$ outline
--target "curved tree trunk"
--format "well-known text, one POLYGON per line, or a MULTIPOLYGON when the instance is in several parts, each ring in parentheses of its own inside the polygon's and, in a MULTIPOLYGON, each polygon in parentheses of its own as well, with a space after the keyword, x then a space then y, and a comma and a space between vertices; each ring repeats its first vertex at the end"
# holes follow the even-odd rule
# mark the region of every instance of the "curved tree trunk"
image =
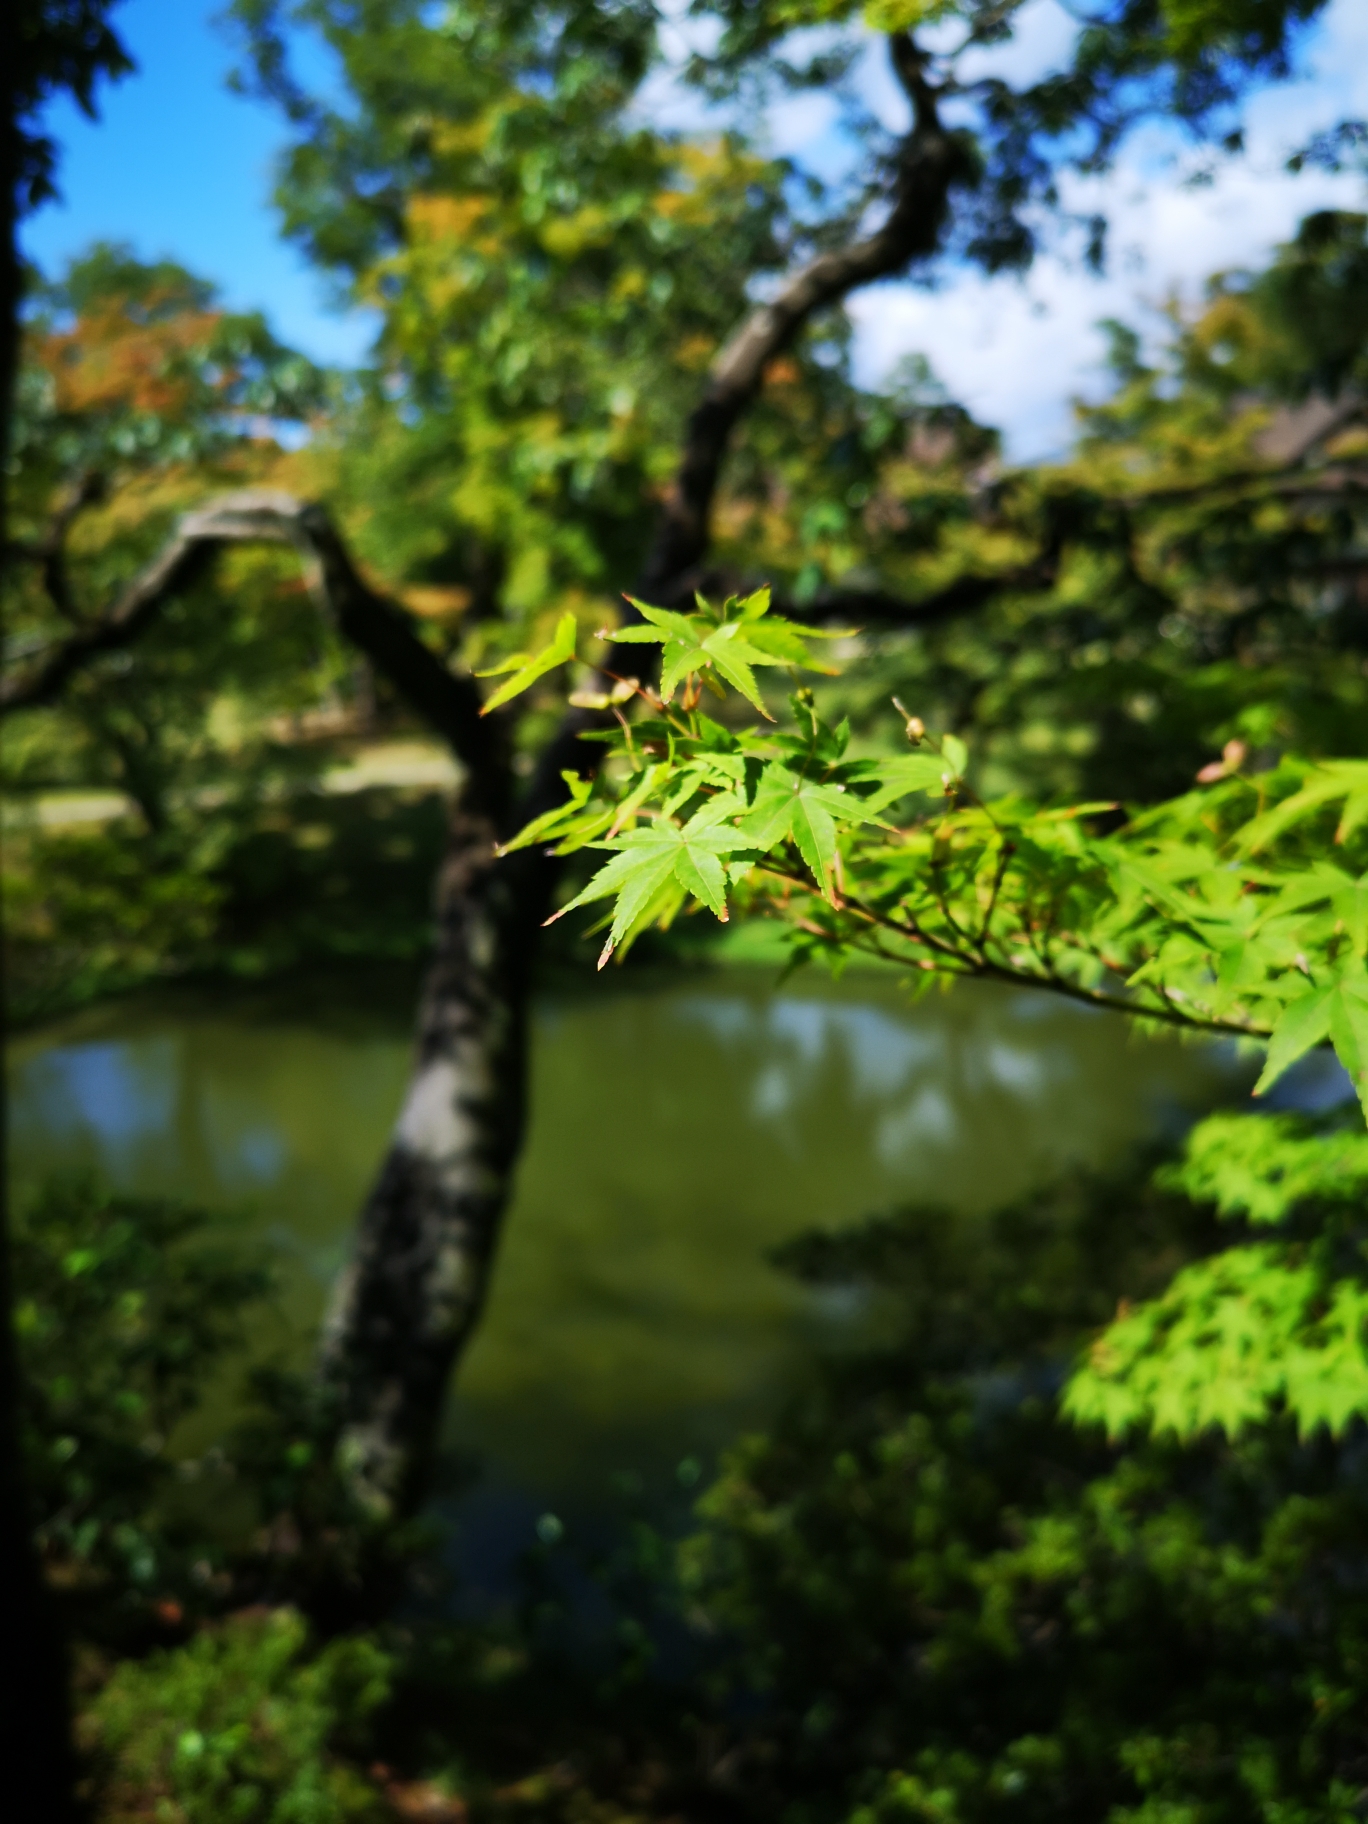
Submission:
POLYGON ((536 935, 522 914, 516 872, 495 857, 496 828, 465 791, 457 798, 437 890, 435 951, 419 1006, 413 1070, 383 1164, 362 1212, 354 1256, 338 1279, 324 1331, 319 1374, 339 1422, 338 1463, 353 1493, 377 1519, 410 1512, 423 1497, 450 1374, 480 1316, 525 1125, 529 974, 536 935))

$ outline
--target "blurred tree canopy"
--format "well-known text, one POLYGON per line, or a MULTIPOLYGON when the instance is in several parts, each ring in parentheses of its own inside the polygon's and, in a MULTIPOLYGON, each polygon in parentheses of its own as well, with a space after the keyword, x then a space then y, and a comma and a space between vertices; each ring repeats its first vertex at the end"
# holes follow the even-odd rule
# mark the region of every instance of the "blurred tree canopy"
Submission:
POLYGON ((1148 360, 1128 326, 1112 325, 1112 392, 1098 405, 1079 408, 1077 450, 1066 462, 1011 472, 959 452, 947 426, 937 449, 922 436, 886 462, 877 480, 856 483, 861 520, 817 555, 858 619, 859 597, 849 581, 908 603, 912 634, 886 632, 852 674, 864 687, 845 699, 855 713, 893 685, 933 725, 976 735, 992 790, 1022 783, 1035 792, 1152 800, 1176 791, 1231 740, 1268 752, 1362 752, 1366 578, 1362 552, 1368 435, 1361 386, 1366 339, 1361 313, 1366 217, 1352 213, 1312 215, 1265 272, 1213 279, 1205 306, 1189 317, 1173 306, 1169 344, 1148 360), (1336 325, 1328 346, 1312 328, 1321 319, 1336 325))
MULTIPOLYGON (((261 847, 260 815, 285 784, 304 789, 317 776, 318 756, 289 737, 299 715, 331 704, 334 721, 356 688, 355 659, 328 634, 298 577, 269 552, 251 551, 213 568, 200 562, 146 636, 80 670, 54 706, 37 709, 10 729, 3 756, 9 789, 27 796, 77 786, 121 793, 130 811, 81 827, 31 825, 10 844, 9 958, 16 1009, 26 1015, 164 968, 223 961, 230 873, 243 885, 243 842, 261 847)), ((183 511, 210 489, 290 477, 296 464, 285 447, 327 408, 327 377, 274 339, 259 316, 224 313, 208 286, 172 263, 140 264, 126 248, 102 246, 74 263, 61 280, 33 286, 13 432, 16 460, 7 602, 7 655, 19 668, 98 628, 111 603, 127 601, 183 511)))
MULTIPOLYGON (((1102 169, 1130 129, 1155 117, 1235 149, 1242 87, 1287 69, 1297 30, 1315 6, 1123 6, 1082 28, 1059 73, 1018 87, 976 73, 1014 33, 1018 9, 774 5, 694 9, 711 50, 667 67, 656 10, 637 4, 480 7, 242 0, 234 9, 248 36, 248 82, 282 106, 296 134, 277 189, 286 233, 381 318, 375 363, 339 425, 337 488, 351 502, 363 551, 393 582, 438 588, 478 664, 491 644, 524 645, 528 615, 603 612, 648 563, 655 511, 688 456, 685 430, 718 350, 767 283, 857 242, 867 212, 907 192, 917 160, 936 163, 919 206, 927 219, 891 267, 964 256, 992 269, 1026 265, 1042 239, 1078 228, 1099 257, 1103 224, 1074 222, 1062 200, 1066 175, 1102 169), (839 95, 849 168, 824 182, 791 161, 762 157, 764 101, 792 88, 839 95), (915 114, 905 138, 875 116, 851 70, 886 47, 915 114), (329 47, 344 92, 305 90, 292 73, 292 49, 311 36, 329 47), (701 132, 652 128, 672 82, 717 109, 701 132)), ((849 380, 843 282, 816 310, 802 314, 746 393, 720 482, 713 546, 693 559, 795 584, 806 601, 830 573, 869 570, 879 513, 858 513, 881 460, 901 453, 897 401, 862 400, 849 380)))
MULTIPOLYGON (((324 377, 272 337, 260 316, 229 315, 214 307, 212 289, 169 262, 144 267, 125 248, 104 246, 73 264, 61 282, 34 287, 13 433, 18 477, 12 500, 14 581, 8 606, 11 657, 38 652, 96 622, 164 542, 179 513, 212 486, 271 478, 286 459, 275 434, 282 425, 304 426, 325 404, 324 377)), ((234 693, 250 695, 257 720, 300 700, 300 676, 318 665, 318 634, 298 588, 275 590, 258 562, 253 586, 201 587, 200 598, 180 602, 147 640, 82 674, 65 694, 57 718, 7 755, 14 784, 33 768, 49 784, 69 779, 116 786, 129 793, 151 835, 165 832, 172 812, 169 794, 202 783, 206 749, 214 745, 211 711, 222 726, 234 693)))

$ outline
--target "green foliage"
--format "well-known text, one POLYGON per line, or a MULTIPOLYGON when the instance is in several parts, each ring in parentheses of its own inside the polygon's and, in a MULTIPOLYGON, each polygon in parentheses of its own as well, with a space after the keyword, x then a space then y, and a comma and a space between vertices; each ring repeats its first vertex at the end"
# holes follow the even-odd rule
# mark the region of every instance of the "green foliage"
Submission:
POLYGON ((206 866, 217 857, 188 854, 139 830, 118 828, 79 833, 11 832, 7 834, 5 880, 6 913, 5 952, 10 1011, 15 1020, 26 1021, 152 979, 205 957, 223 895, 206 866))
MULTIPOLYGON (((259 82, 292 112, 298 138, 283 167, 280 197, 288 230, 384 319, 373 369, 359 378, 333 425, 331 487, 366 557, 396 587, 421 591, 472 668, 483 670, 540 641, 567 611, 603 620, 622 581, 637 573, 650 532, 650 505, 675 465, 679 435, 710 357, 746 307, 748 282, 782 269, 788 256, 786 171, 729 134, 692 140, 651 128, 641 98, 657 23, 650 7, 570 4, 532 12, 516 3, 448 8, 440 18, 420 7, 253 4, 238 6, 259 82), (289 75, 290 27, 316 31, 336 58, 348 92, 345 106, 303 94, 289 75)), ((844 394, 849 388, 799 352, 810 391, 844 394)))
POLYGON ((37 130, 37 119, 44 105, 55 95, 68 92, 87 115, 93 115, 95 86, 100 78, 117 78, 133 69, 126 51, 107 19, 118 0, 16 0, 16 28, 11 39, 16 66, 6 73, 19 140, 18 202, 30 210, 54 194, 55 147, 49 138, 37 130))
POLYGON ((335 796, 298 788, 290 797, 226 808, 156 839, 128 821, 90 830, 11 830, 6 840, 7 961, 11 1016, 29 1023, 107 994, 190 975, 249 981, 303 966, 416 961, 425 954, 431 935, 431 883, 446 828, 442 797, 431 791, 381 788, 335 796))
POLYGON ((1323 1425, 1336 1436, 1368 1412, 1368 1360, 1364 1346, 1368 1287, 1349 1279, 1335 1280, 1323 1260, 1268 1243, 1235 1249, 1182 1271, 1162 1297, 1114 1322, 1093 1345, 1088 1362, 1070 1384, 1066 1410, 1080 1422, 1099 1422, 1115 1437, 1138 1423, 1187 1439, 1213 1426, 1237 1436, 1276 1411, 1288 1410, 1304 1433, 1323 1425))
MULTIPOLYGON (((690 907, 765 912, 791 931, 795 959, 891 958, 917 982, 976 974, 1270 1047, 1262 1086, 1328 1039, 1368 1100, 1368 761, 1363 760, 1362 434, 1346 422, 1291 455, 1283 403, 1363 380, 1363 220, 1314 217, 1263 276, 1228 276, 1152 367, 1119 331, 1113 397, 1085 414, 1077 459, 1050 471, 1004 474, 992 439, 915 372, 879 399, 850 384, 840 315, 807 326, 741 432, 715 516, 726 604, 611 626, 607 595, 635 573, 704 371, 764 279, 847 237, 886 196, 892 145, 866 120, 869 163, 836 186, 804 185, 736 134, 695 141, 642 124, 659 19, 651 7, 239 1, 260 79, 297 130, 282 189, 290 231, 383 316, 374 366, 334 395, 256 320, 224 317, 190 275, 104 249, 39 301, 23 387, 16 525, 30 561, 8 607, 22 657, 113 599, 184 505, 218 485, 306 476, 332 493, 364 555, 457 663, 498 678, 488 709, 519 700, 524 749, 558 710, 581 631, 604 627, 571 700, 619 716, 602 772, 521 836, 604 864, 564 908, 609 902, 604 959, 690 907), (812 667, 812 629, 770 612, 758 575, 811 621, 887 616, 834 679, 761 728, 756 666, 812 667), (293 85, 285 45, 302 24, 336 52, 347 94, 335 107, 293 85), (329 400, 335 417, 295 464, 262 433, 329 400), (605 671, 617 645, 661 646, 660 686, 605 671), (902 744, 882 705, 894 689, 918 706, 902 744)), ((1056 1191, 959 1238, 925 1211, 795 1249, 794 1265, 902 1316, 895 1348, 833 1370, 804 1413, 733 1454, 684 1557, 693 1611, 726 1641, 709 1728, 740 1810, 793 1820, 1346 1817, 1363 1791, 1363 1494, 1354 1447, 1367 1408, 1358 1123, 1327 1131, 1248 1118, 1203 1126, 1158 1190, 1056 1191), (1252 1227, 1212 1231, 1184 1197, 1252 1227)), ((31 834, 21 936, 52 977, 128 978, 165 955, 258 965, 375 942, 375 894, 273 723, 360 694, 301 593, 268 558, 202 584, 132 660, 101 665, 16 750, 19 784, 117 784, 142 818, 89 844, 31 834), (361 906, 271 922, 280 883, 361 906)), ((135 1224, 70 1205, 27 1311, 51 1555, 145 1604, 177 1563, 156 1505, 167 1467, 141 1428, 159 1399, 158 1447, 226 1338, 211 1268, 182 1282, 177 1239, 147 1259, 135 1224), (91 1357, 52 1358, 72 1321, 85 1322, 91 1357)), ((341 1642, 312 1657, 300 1621, 250 1614, 115 1675, 91 1713, 112 1816, 345 1818, 375 1802, 333 1751, 381 1700, 390 1668, 372 1643, 341 1642)), ((961 95, 963 170, 935 248, 997 267, 1026 264, 1066 164, 1096 171, 1143 116, 1227 134, 1249 75, 1285 69, 1314 0, 1134 0, 1083 23, 1062 70, 1020 90, 994 78, 961 95)), ((838 81, 865 30, 897 35, 954 14, 966 56, 1011 37, 1014 7, 723 1, 716 44, 691 74, 715 95, 838 81)), ((308 1588, 312 1547, 339 1523, 310 1401, 294 1387, 248 1463, 282 1582, 308 1588)), ((921 79, 958 81, 950 52, 920 56, 921 79)))
POLYGON ((1161 1175, 1169 1188, 1215 1204, 1222 1217, 1290 1231, 1276 1240, 1244 1243, 1183 1269, 1159 1298, 1122 1313, 1098 1336, 1066 1392, 1065 1409, 1079 1421, 1101 1423, 1113 1437, 1139 1426, 1189 1439, 1214 1426, 1238 1436, 1276 1414, 1287 1413, 1304 1436, 1323 1426, 1334 1436, 1368 1414, 1368 1283, 1364 1276, 1360 1213, 1368 1140, 1358 1125, 1325 1127, 1285 1116, 1259 1120, 1215 1116, 1193 1131, 1182 1161, 1161 1175))
POLYGON ((87 1179, 51 1182, 19 1205, 12 1241, 16 1295, 14 1318, 25 1388, 23 1422, 28 1487, 37 1512, 37 1539, 51 1579, 70 1592, 83 1626, 103 1635, 136 1629, 157 1602, 198 1606, 213 1600, 212 1581, 222 1555, 191 1522, 175 1518, 166 1498, 191 1475, 215 1483, 215 1463, 181 1460, 173 1439, 231 1353, 241 1349, 246 1318, 270 1286, 270 1274, 239 1247, 210 1238, 208 1217, 178 1205, 111 1194, 87 1179))
POLYGON ((385 1816, 378 1795, 334 1750, 362 1746, 367 1722, 388 1695, 393 1662, 369 1637, 342 1638, 311 1652, 305 1621, 293 1610, 245 1612, 177 1647, 118 1667, 82 1719, 85 1744, 98 1770, 101 1816, 113 1821, 154 1816, 175 1824, 333 1824, 385 1816))
MULTIPOLYGON (((760 155, 752 141, 753 95, 776 82, 836 86, 869 34, 911 31, 946 13, 942 7, 722 3, 700 9, 721 32, 687 77, 729 100, 714 138, 650 128, 664 21, 634 0, 618 5, 342 5, 333 0, 237 0, 249 82, 285 110, 294 136, 278 184, 287 232, 383 318, 375 358, 332 423, 329 485, 370 564, 440 620, 451 649, 482 673, 541 646, 566 613, 601 626, 613 595, 640 572, 658 500, 673 474, 706 370, 751 305, 755 284, 855 235, 870 209, 887 207, 898 148, 848 84, 840 93, 852 140, 870 153, 834 184, 760 155), (291 63, 301 38, 326 45, 344 93, 311 91, 291 63)), ((985 489, 992 436, 945 402, 861 395, 847 372, 848 327, 838 308, 805 325, 736 429, 713 518, 713 555, 740 596, 766 575, 797 608, 846 583, 907 601, 964 577, 983 581, 1063 531, 1114 573, 1132 548, 1081 472, 1046 490, 1023 478, 985 489)), ((1058 72, 1034 85, 960 79, 959 57, 984 58, 1016 32, 1017 7, 963 5, 953 39, 917 48, 924 80, 959 97, 964 173, 930 254, 965 252, 991 266, 1028 262, 1043 222, 1055 215, 1061 166, 1097 169, 1141 118, 1178 116, 1196 134, 1228 134, 1249 76, 1282 71, 1315 0, 1224 0, 1174 8, 1137 0, 1081 27, 1058 72)), ((931 666, 956 697, 967 657, 979 695, 1004 699, 1012 743, 1040 638, 1016 636, 1013 601, 991 644, 931 666), (1000 664, 1003 631, 1021 652, 1013 677, 1000 664)), ((1115 576, 1061 590, 1073 619, 1133 621, 1139 582, 1117 614, 1115 576)), ((1118 692, 1112 677, 1079 720, 1116 722, 1147 687, 1138 676, 1118 692)), ((547 687, 525 700, 520 741, 535 745, 556 702, 547 687)), ((1046 645, 1063 663, 1110 627, 1073 641, 1057 623, 1046 645)), ((1184 751, 1204 735, 1179 713, 1184 751)))
POLYGON ((511 655, 499 664, 477 674, 481 676, 497 676, 510 671, 514 674, 487 698, 480 713, 487 714, 521 693, 550 671, 574 658, 577 635, 577 625, 573 613, 566 613, 557 623, 556 633, 551 645, 535 656, 519 653, 511 655))
MULTIPOLYGON (((322 376, 272 337, 260 317, 230 316, 215 308, 211 288, 172 263, 140 264, 126 248, 102 246, 72 264, 60 283, 39 287, 26 331, 14 439, 16 472, 10 505, 15 557, 4 578, 8 660, 31 659, 102 618, 167 536, 178 514, 212 488, 278 477, 285 457, 269 432, 279 419, 304 417, 322 403, 322 376)), ((166 887, 212 870, 241 810, 315 769, 281 734, 281 720, 304 709, 347 674, 296 577, 287 576, 276 556, 253 553, 186 589, 132 650, 110 652, 79 674, 56 707, 31 711, 4 751, 7 788, 26 795, 76 785, 118 789, 133 802, 144 830, 118 829, 98 841, 81 867, 91 879, 145 868, 160 902, 166 887)), ((51 855, 57 896, 71 844, 45 851, 40 841, 31 853, 39 871, 51 855)), ((213 893, 190 886, 180 916, 192 925, 213 893)))
MULTIPOLYGON (((846 759, 850 728, 824 723, 807 694, 794 697, 795 733, 733 732, 640 686, 646 718, 611 740, 615 764, 599 797, 577 791, 558 816, 542 817, 519 841, 558 839, 563 853, 588 845, 613 855, 572 904, 614 898, 610 951, 650 922, 671 920, 690 896, 725 918, 727 881, 799 933, 798 953, 870 954, 926 974, 973 975, 1037 986, 1181 1026, 1271 1039, 1261 1091, 1307 1050, 1329 1038, 1366 1099, 1368 900, 1363 882, 1359 806, 1368 803, 1368 762, 1283 763, 1249 776, 1222 766, 1206 788, 1105 829, 1119 807, 1099 803, 1045 811, 1016 798, 984 804, 966 781, 967 750, 951 735, 930 753, 846 759), (926 793, 946 802, 899 824, 884 814, 926 793)), ((715 615, 669 616, 675 680, 714 676, 715 615)), ((906 721, 914 747, 927 739, 919 720, 906 721)))
MULTIPOLYGON (((918 1208, 789 1244, 780 1260, 806 1282, 864 1300, 879 1345, 829 1360, 771 1437, 737 1445, 704 1498, 679 1560, 683 1617, 702 1635, 702 1664, 680 1663, 657 1686, 635 1609, 618 1617, 626 1669, 602 1679, 554 1642, 436 1626, 395 1638, 349 1635, 318 1651, 293 1610, 255 1609, 205 1627, 185 1645, 122 1664, 86 1704, 82 1732, 102 1817, 331 1819, 382 1814, 380 1797, 355 1769, 374 1760, 445 1775, 440 1785, 385 1774, 391 1804, 442 1806, 453 1783, 477 1816, 642 1817, 715 1803, 720 1782, 735 1816, 809 1822, 933 1815, 970 1820, 1198 1815, 1218 1819, 1341 1816, 1362 1754, 1366 1613, 1356 1573, 1368 1497, 1357 1452, 1264 1423, 1237 1445, 1134 1440, 1119 1454, 1059 1415, 1054 1397, 1072 1353, 1122 1298, 1144 1301, 1223 1239, 1221 1227, 1183 1192, 1187 1174, 1206 1197, 1225 1126, 1258 1129, 1223 1194, 1233 1213, 1280 1183, 1272 1126, 1309 1174, 1311 1130, 1285 1121, 1220 1116, 1154 1184, 1139 1161, 1101 1183, 1075 1177, 976 1221, 918 1208)), ((631 1554, 658 1604, 670 1591, 664 1543, 641 1533, 631 1554)))
POLYGON ((758 665, 824 669, 810 656, 809 640, 838 636, 776 617, 770 619, 771 592, 766 587, 743 599, 729 598, 717 612, 699 595, 696 615, 678 614, 627 598, 643 621, 608 634, 612 642, 660 644, 662 651, 660 661, 660 692, 663 703, 670 703, 681 680, 696 681, 723 697, 722 683, 728 684, 770 720, 751 669, 758 665))
POLYGON ((1007 472, 989 460, 943 406, 923 398, 876 444, 876 407, 869 407, 868 445, 832 475, 834 517, 802 547, 772 513, 746 520, 748 574, 771 576, 782 600, 810 563, 804 614, 825 602, 866 632, 839 685, 822 693, 825 712, 873 740, 890 690, 916 706, 928 725, 972 738, 984 793, 1151 802, 1177 794, 1232 741, 1265 758, 1279 752, 1346 756, 1362 753, 1365 650, 1359 579, 1364 530, 1363 411, 1350 391, 1333 406, 1314 389, 1338 386, 1363 358, 1360 218, 1347 214, 1312 218, 1263 274, 1224 274, 1199 312, 1175 319, 1170 343, 1149 361, 1130 332, 1116 325, 1111 396, 1081 413, 1077 451, 1063 464, 1007 472))
POLYGON ((1295 1117, 1276 1115, 1253 1121, 1243 1117, 1217 1115, 1204 1120, 1187 1138, 1182 1160, 1162 1173, 1159 1182, 1196 1200, 1213 1203, 1221 1217, 1241 1217, 1256 1225, 1282 1223, 1300 1204, 1340 1204, 1352 1206, 1368 1177, 1368 1137, 1351 1127, 1309 1127, 1295 1117))
POLYGON ((1347 1815, 1363 1753, 1365 1611, 1357 1569, 1367 1496, 1357 1449, 1296 1443, 1284 1424, 1264 1424, 1237 1447, 1213 1439, 1187 1448, 1139 1439, 1118 1455, 1059 1415, 1054 1396, 1067 1355, 1118 1296, 1144 1298, 1215 1238, 1191 1204, 1132 1171, 1107 1182, 1062 1184, 974 1224, 933 1211, 908 1211, 844 1233, 813 1236, 787 1251, 788 1263, 814 1282, 864 1295, 891 1345, 833 1361, 774 1434, 733 1448, 683 1549, 684 1588, 697 1620, 728 1643, 717 1668, 722 1753, 746 1815, 793 1820, 1159 1819, 1334 1818, 1347 1815))
MULTIPOLYGON (((369 680, 321 620, 291 559, 235 551, 171 602, 131 649, 106 655, 74 678, 56 706, 30 710, 8 726, 3 761, 15 826, 5 845, 11 1009, 25 1019, 148 979, 195 970, 250 974, 312 956, 410 957, 425 945, 441 809, 404 791, 330 799, 317 791, 322 771, 382 713, 369 680), (64 827, 45 822, 48 794, 77 788, 124 793, 135 814, 64 827)), ((9 659, 27 661, 107 611, 184 511, 214 489, 251 482, 308 483, 273 437, 282 421, 310 418, 326 403, 326 378, 273 338, 260 317, 223 313, 206 284, 171 262, 140 263, 123 247, 99 246, 37 292, 27 329, 16 436, 15 528, 20 536, 5 581, 9 659)))
POLYGON ((1293 397, 1317 393, 1332 399, 1347 385, 1361 386, 1368 377, 1368 309, 1363 302, 1368 289, 1368 216, 1344 211, 1321 211, 1304 218, 1292 243, 1279 250, 1270 268, 1253 279, 1246 292, 1253 311, 1274 329, 1273 346, 1263 354, 1264 375, 1293 397))
POLYGON ((274 422, 305 423, 327 402, 325 376, 306 359, 276 340, 260 313, 229 313, 216 306, 214 287, 172 261, 141 262, 127 244, 97 243, 54 281, 39 280, 31 286, 24 328, 26 348, 12 435, 22 479, 17 502, 21 512, 38 513, 43 491, 95 475, 104 491, 169 465, 221 456, 274 422))

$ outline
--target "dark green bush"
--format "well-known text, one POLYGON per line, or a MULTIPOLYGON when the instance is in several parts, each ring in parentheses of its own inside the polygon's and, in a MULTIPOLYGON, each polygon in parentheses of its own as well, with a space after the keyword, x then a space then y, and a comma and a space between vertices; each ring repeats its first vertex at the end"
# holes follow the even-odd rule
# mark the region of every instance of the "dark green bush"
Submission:
POLYGON ((700 1527, 683 1546, 684 1591, 697 1619, 727 1642, 715 1680, 731 1790, 750 1815, 805 1824, 1098 1820, 1217 1824, 1357 1817, 1368 1785, 1368 1468, 1362 1435, 1302 1442, 1276 1422, 1236 1447, 1212 1437, 1190 1448, 1155 1441, 1114 1449, 1059 1420, 1056 1395, 1075 1347, 1123 1296, 1141 1296, 1205 1239, 1197 1213, 1140 1183, 1056 1188, 978 1226, 919 1211, 789 1249, 790 1264, 820 1283, 862 1287, 903 1330, 891 1346, 831 1364, 814 1392, 772 1435, 736 1445, 699 1509, 700 1527))
POLYGON ((212 1603, 223 1543, 194 1521, 194 1503, 174 1498, 199 1478, 208 1485, 198 1507, 223 1498, 215 1479, 230 1472, 221 1450, 195 1460, 177 1452, 172 1441, 179 1426, 195 1411, 270 1285, 270 1270, 210 1233, 210 1217, 171 1202, 114 1195, 88 1177, 50 1182, 20 1204, 14 1235, 17 1330, 25 1388, 23 1419, 29 1485, 36 1505, 37 1536, 51 1579, 72 1596, 81 1626, 102 1635, 136 1624, 156 1604, 168 1613, 212 1603))

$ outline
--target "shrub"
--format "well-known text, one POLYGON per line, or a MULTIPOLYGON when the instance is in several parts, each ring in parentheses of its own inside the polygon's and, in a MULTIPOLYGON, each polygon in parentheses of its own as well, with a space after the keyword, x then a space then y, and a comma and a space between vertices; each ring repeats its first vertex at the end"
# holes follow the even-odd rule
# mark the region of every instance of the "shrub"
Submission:
POLYGON ((316 1653, 310 1651, 307 1626, 295 1610, 244 1611, 180 1646, 119 1666, 82 1719, 84 1744, 93 1757, 100 1815, 109 1824, 156 1819, 158 1824, 335 1824, 384 1816, 376 1790, 339 1757, 339 1749, 363 1747, 367 1721, 388 1695, 392 1661, 374 1641, 364 1636, 335 1640, 316 1653))
POLYGON ((241 1340, 247 1316, 271 1285, 270 1272, 233 1245, 209 1239, 210 1216, 170 1201, 116 1195, 87 1177, 50 1181, 20 1205, 13 1238, 17 1336, 24 1379, 24 1439, 29 1486, 37 1509, 37 1538, 51 1577, 80 1600, 83 1624, 104 1633, 125 1626, 155 1602, 180 1604, 206 1592, 213 1549, 190 1521, 170 1518, 165 1497, 188 1477, 215 1467, 179 1460, 172 1443, 176 1428, 199 1406, 208 1383, 241 1340))

